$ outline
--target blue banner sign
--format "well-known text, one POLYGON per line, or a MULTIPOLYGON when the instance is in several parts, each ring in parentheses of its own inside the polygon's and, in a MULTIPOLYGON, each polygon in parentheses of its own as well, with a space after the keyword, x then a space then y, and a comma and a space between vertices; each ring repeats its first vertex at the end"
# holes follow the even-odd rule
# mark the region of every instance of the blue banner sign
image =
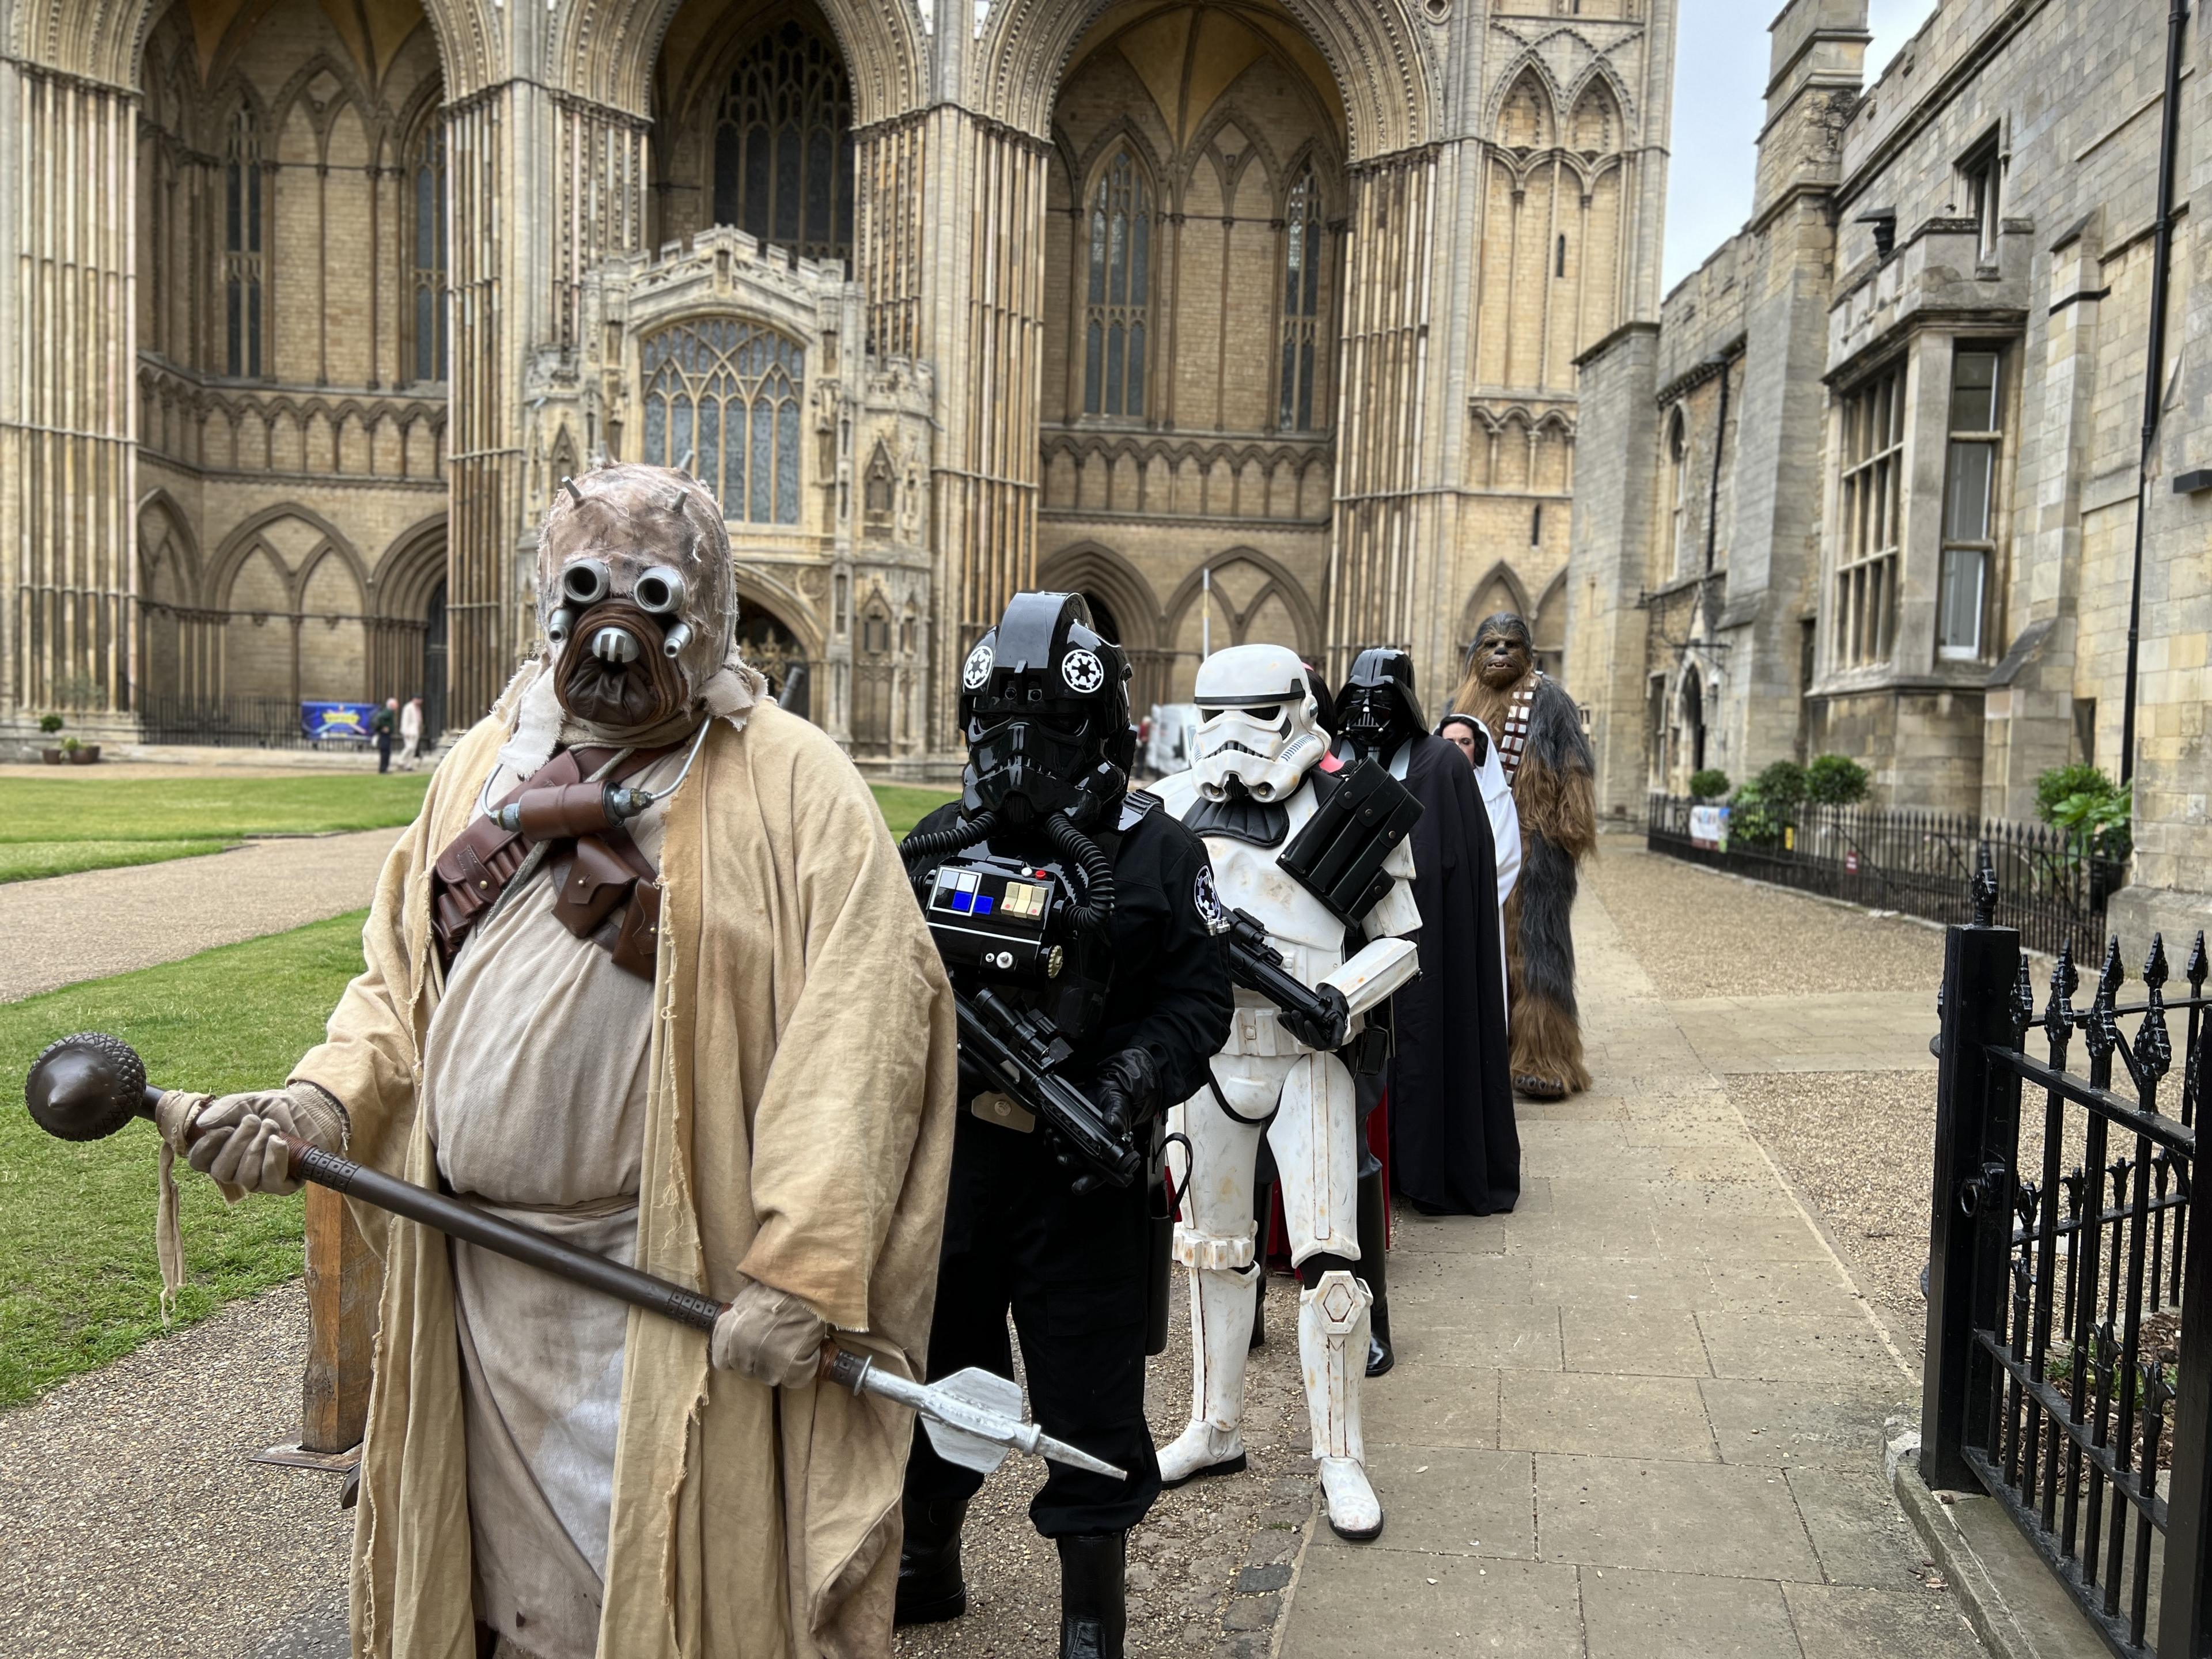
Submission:
POLYGON ((378 705, 368 702, 303 701, 300 706, 303 733, 312 741, 339 740, 367 743, 373 738, 372 724, 378 705))

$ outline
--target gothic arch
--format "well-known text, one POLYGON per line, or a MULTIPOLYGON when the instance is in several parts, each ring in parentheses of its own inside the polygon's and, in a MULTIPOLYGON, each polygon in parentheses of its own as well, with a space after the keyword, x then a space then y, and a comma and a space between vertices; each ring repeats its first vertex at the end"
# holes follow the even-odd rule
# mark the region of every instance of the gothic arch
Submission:
POLYGON ((1176 178, 1139 125, 1126 114, 1107 125, 1084 154, 1071 163, 1072 201, 1079 210, 1085 204, 1117 149, 1127 149, 1152 193, 1156 217, 1182 210, 1182 179, 1176 178))
POLYGON ((138 514, 138 543, 143 594, 153 591, 149 563, 159 544, 174 548, 178 560, 172 571, 177 604, 197 605, 201 596, 202 565, 199 546, 190 518, 167 489, 156 487, 141 500, 138 514))
MULTIPOLYGON (((1217 9, 1247 14, 1256 27, 1279 42, 1281 24, 1293 24, 1323 59, 1344 106, 1352 160, 1366 161, 1420 145, 1432 137, 1436 119, 1435 69, 1430 59, 1429 31, 1401 0, 1370 0, 1358 5, 1335 5, 1326 0, 1280 0, 1279 7, 1238 0, 1223 0, 1217 9)), ((1131 22, 1151 10, 1180 9, 1185 0, 1000 0, 988 15, 975 49, 975 85, 984 112, 1024 132, 1045 136, 1062 81, 1079 42, 1108 15, 1131 22)))
POLYGON ((825 636, 816 604, 760 568, 740 560, 735 564, 733 586, 739 599, 739 623, 750 612, 765 612, 792 632, 809 662, 820 663, 824 653, 825 636))
MULTIPOLYGON (((1261 571, 1263 581, 1242 609, 1230 611, 1239 636, 1251 618, 1256 616, 1271 597, 1280 598, 1291 615, 1301 656, 1316 659, 1323 643, 1318 612, 1294 574, 1278 561, 1253 547, 1237 544, 1201 561, 1201 568, 1193 570, 1178 586, 1165 607, 1162 638, 1175 641, 1192 605, 1198 602, 1206 586, 1205 573, 1208 568, 1217 573, 1243 563, 1261 571)), ((1230 609, 1216 586, 1214 592, 1225 609, 1230 609)))
POLYGON ((1158 649, 1163 642, 1163 621, 1157 597, 1141 573, 1119 553, 1096 541, 1081 541, 1058 550, 1039 562, 1037 584, 1045 590, 1095 592, 1107 603, 1121 630, 1121 644, 1132 653, 1158 649))
POLYGON ((1486 128, 1499 149, 1516 154, 1541 154, 1557 147, 1561 131, 1563 100, 1561 89, 1541 59, 1528 53, 1502 79, 1486 118, 1486 128), (1522 131, 1515 123, 1515 105, 1525 94, 1528 100, 1528 112, 1538 125, 1532 131, 1522 131))
POLYGON ((288 577, 295 603, 307 576, 328 549, 336 550, 349 568, 361 592, 368 592, 368 572, 364 561, 343 532, 320 514, 299 502, 282 502, 256 512, 244 520, 227 535, 208 566, 204 592, 216 605, 225 605, 241 565, 264 544, 261 532, 270 526, 285 520, 295 520, 318 532, 323 543, 288 577))
POLYGON ((378 617, 421 621, 434 589, 447 576, 447 515, 442 511, 418 521, 396 537, 377 563, 369 589, 371 611, 378 617))
MULTIPOLYGON (((643 118, 650 115, 653 75, 668 33, 687 0, 572 0, 556 21, 548 53, 555 80, 570 92, 643 118)), ((851 81, 855 129, 864 128, 921 106, 927 96, 929 51, 915 0, 815 0, 842 55, 851 81)), ((943 27, 963 27, 957 7, 948 6, 943 27)))
POLYGON ((1533 624, 1534 619, 1525 583, 1507 560, 1498 560, 1470 589, 1462 613, 1459 634, 1462 653, 1471 646, 1481 620, 1506 608, 1533 624), (1497 600, 1501 589, 1506 602, 1503 605, 1497 600))
POLYGON ((1613 149, 1625 149, 1628 144, 1627 130, 1635 106, 1629 90, 1610 63, 1601 57, 1594 60, 1565 88, 1559 106, 1572 111, 1577 110, 1594 88, 1609 99, 1620 129, 1613 135, 1613 149))

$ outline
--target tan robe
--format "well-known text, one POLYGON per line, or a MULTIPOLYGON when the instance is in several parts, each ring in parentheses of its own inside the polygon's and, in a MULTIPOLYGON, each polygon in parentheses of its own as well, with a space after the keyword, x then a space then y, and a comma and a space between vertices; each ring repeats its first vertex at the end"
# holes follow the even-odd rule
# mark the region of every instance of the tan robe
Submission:
MULTIPOLYGON (((951 1140, 956 1038, 950 993, 887 830, 859 775, 818 729, 764 705, 737 732, 718 721, 668 813, 661 855, 664 898, 639 1183, 636 1266, 725 1299, 743 1273, 804 1298, 880 1357, 916 1375, 923 1365, 951 1140)), ((908 1413, 831 1388, 770 1390, 708 1367, 704 1334, 652 1315, 628 1314, 599 1659, 876 1655, 888 1652, 908 1413)), ((355 1651, 366 1659, 472 1659, 474 1635, 463 1373, 450 1253, 436 1234, 365 1211, 356 1215, 385 1255, 386 1277, 356 1537, 352 1601, 355 1651)), ((332 1017, 328 1040, 295 1069, 346 1103, 358 1159, 427 1186, 436 1182, 433 1151, 417 1103, 426 1036, 442 991, 428 927, 430 863, 465 823, 513 719, 514 691, 448 755, 383 873, 364 940, 367 965, 332 1017)))

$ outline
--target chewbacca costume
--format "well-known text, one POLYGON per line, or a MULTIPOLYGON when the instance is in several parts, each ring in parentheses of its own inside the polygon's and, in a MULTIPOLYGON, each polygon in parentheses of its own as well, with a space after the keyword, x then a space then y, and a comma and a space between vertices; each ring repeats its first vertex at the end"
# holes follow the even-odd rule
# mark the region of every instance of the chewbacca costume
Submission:
POLYGON ((1577 866, 1595 846, 1594 761, 1576 706, 1565 690, 1535 667, 1529 629, 1520 617, 1503 612, 1482 622, 1455 708, 1479 718, 1496 738, 1521 821, 1522 870, 1504 915, 1509 976, 1510 1066, 1514 1088, 1534 1098, 1558 1098, 1588 1087, 1575 994, 1571 915, 1577 887, 1577 866))

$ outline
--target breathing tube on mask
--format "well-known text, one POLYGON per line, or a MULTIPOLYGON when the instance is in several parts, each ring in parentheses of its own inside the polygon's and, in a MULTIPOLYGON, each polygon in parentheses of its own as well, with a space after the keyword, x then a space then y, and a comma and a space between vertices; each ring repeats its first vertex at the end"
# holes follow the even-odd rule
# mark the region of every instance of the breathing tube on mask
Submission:
POLYGON ((954 853, 986 840, 998 823, 998 814, 988 810, 973 820, 959 821, 933 831, 910 833, 900 844, 901 857, 910 872, 920 862, 954 853))
POLYGON ((1045 820, 1042 828, 1057 852, 1081 866, 1085 879, 1083 900, 1073 907, 1072 915, 1078 927, 1103 940, 1116 905, 1116 893, 1109 861, 1098 844, 1078 828, 1065 812, 1055 812, 1045 820))

